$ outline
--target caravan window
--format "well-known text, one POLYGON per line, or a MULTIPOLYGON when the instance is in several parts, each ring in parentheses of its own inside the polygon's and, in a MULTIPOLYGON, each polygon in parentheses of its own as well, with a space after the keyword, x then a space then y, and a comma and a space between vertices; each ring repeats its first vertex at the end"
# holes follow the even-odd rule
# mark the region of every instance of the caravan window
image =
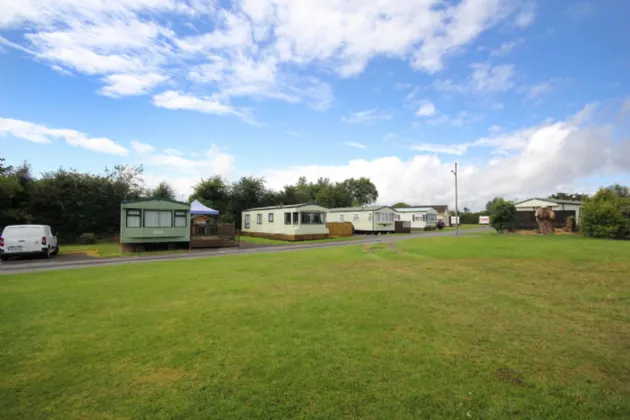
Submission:
POLYGON ((175 222, 175 227, 186 227, 187 225, 187 221, 186 223, 187 217, 187 212, 185 211, 176 211, 174 212, 175 222))
POLYGON ((144 210, 144 226, 149 228, 166 227, 173 227, 172 215, 172 211, 156 210, 144 210))
POLYGON ((273 223, 274 221, 274 213, 268 213, 268 222, 273 223))
POLYGON ((137 228, 141 227, 141 210, 137 209, 127 209, 126 212, 126 227, 131 228, 137 228))
POLYGON ((285 225, 290 225, 291 223, 291 213, 289 212, 285 212, 284 215, 284 221, 285 225))
POLYGON ((246 215, 245 216, 244 227, 247 228, 251 227, 250 226, 250 215, 248 214, 246 215))
POLYGON ((257 214, 257 224, 262 224, 262 214, 257 214))

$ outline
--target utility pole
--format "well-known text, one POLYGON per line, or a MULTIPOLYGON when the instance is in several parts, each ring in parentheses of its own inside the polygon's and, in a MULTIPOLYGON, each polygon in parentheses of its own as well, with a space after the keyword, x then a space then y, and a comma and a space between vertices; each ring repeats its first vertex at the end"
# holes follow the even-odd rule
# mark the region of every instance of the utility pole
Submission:
POLYGON ((456 161, 454 165, 454 170, 451 170, 455 177, 455 207, 456 227, 456 235, 459 239, 459 222, 458 201, 458 164, 456 161))

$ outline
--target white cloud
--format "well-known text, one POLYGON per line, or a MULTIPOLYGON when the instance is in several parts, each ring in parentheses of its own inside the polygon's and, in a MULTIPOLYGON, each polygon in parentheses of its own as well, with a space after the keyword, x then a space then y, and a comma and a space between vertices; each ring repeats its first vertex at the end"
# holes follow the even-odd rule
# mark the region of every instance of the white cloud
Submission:
POLYGON ((498 132, 502 130, 502 128, 500 126, 496 125, 492 125, 489 129, 490 132, 498 132))
POLYGON ((562 121, 553 121, 498 136, 479 139, 460 145, 417 145, 415 149, 430 150, 430 154, 420 154, 407 159, 391 156, 370 160, 354 160, 342 165, 309 165, 267 170, 261 173, 272 187, 279 188, 288 183, 297 181, 300 175, 314 180, 325 174, 333 181, 338 181, 351 177, 367 176, 374 182, 379 192, 379 203, 390 204, 400 201, 412 202, 429 201, 454 205, 453 177, 451 173, 452 161, 439 159, 435 154, 453 152, 457 155, 467 149, 480 147, 506 151, 485 162, 472 163, 460 157, 459 195, 460 204, 475 209, 481 209, 486 201, 494 196, 525 197, 545 195, 558 190, 560 186, 573 186, 575 190, 581 190, 591 176, 630 174, 630 162, 627 158, 630 148, 630 138, 621 141, 613 139, 613 130, 608 123, 581 125, 573 122, 582 119, 571 116, 562 121))
POLYGON ((156 73, 151 73, 147 74, 117 74, 106 76, 103 80, 107 85, 100 90, 100 93, 106 96, 115 97, 144 94, 149 92, 156 86, 168 80, 168 76, 164 76, 156 73))
POLYGON ((514 87, 513 78, 515 74, 514 66, 510 64, 504 64, 493 66, 488 63, 475 63, 470 66, 472 70, 470 75, 464 83, 458 83, 448 79, 437 79, 430 86, 437 91, 456 94, 479 93, 498 93, 508 91, 514 87))
POLYGON ((520 39, 510 42, 503 42, 500 46, 490 52, 491 56, 502 56, 506 55, 510 52, 515 48, 525 43, 525 39, 520 39))
POLYGON ((524 94, 527 99, 533 100, 538 99, 542 96, 546 95, 562 85, 566 85, 568 82, 568 80, 555 78, 547 81, 542 82, 532 85, 522 86, 517 89, 517 92, 524 94))
POLYGON ((329 83, 314 76, 305 77, 305 70, 319 70, 327 76, 331 73, 344 77, 358 75, 377 56, 408 61, 412 68, 432 72, 442 69, 446 58, 463 50, 485 31, 522 11, 516 5, 500 0, 464 0, 449 2, 437 0, 401 0, 388 2, 380 0, 239 0, 228 4, 201 0, 114 0, 91 1, 67 0, 6 0, 0 18, 0 29, 10 29, 16 34, 17 42, 0 39, 1 45, 22 50, 59 72, 68 71, 97 78, 102 84, 97 91, 112 97, 156 93, 155 88, 168 81, 173 92, 194 92, 194 97, 222 105, 198 105, 180 109, 211 109, 213 115, 234 115, 236 110, 225 110, 230 98, 245 97, 303 103, 317 110, 327 109, 335 98, 329 83))
POLYGON ((217 99, 213 97, 198 97, 184 94, 174 91, 166 91, 153 97, 153 102, 155 106, 169 109, 180 110, 193 110, 208 114, 223 115, 231 115, 236 116, 248 123, 256 125, 248 109, 238 109, 226 104, 222 103, 217 99))
POLYGON ((372 109, 370 110, 360 111, 352 113, 347 116, 342 116, 341 121, 351 124, 370 123, 379 120, 387 120, 392 118, 392 115, 388 113, 380 112, 376 109, 372 109))
POLYGON ((436 109, 434 105, 430 102, 428 101, 422 101, 419 108, 416 113, 416 116, 424 117, 428 117, 436 114, 436 109))
POLYGON ((532 2, 528 2, 523 4, 521 10, 517 15, 514 23, 517 27, 521 28, 525 28, 529 26, 534 23, 536 16, 536 4, 532 2))
POLYGON ((367 146, 361 143, 355 142, 344 142, 345 145, 356 148, 365 149, 367 146))
POLYGON ((124 156, 128 155, 128 150, 122 146, 107 138, 92 138, 81 132, 70 129, 55 129, 29 122, 20 120, 0 118, 0 135, 5 136, 9 135, 36 143, 46 144, 47 143, 52 143, 54 138, 62 138, 70 145, 75 146, 102 153, 124 156))
POLYGON ((467 150, 469 145, 467 144, 444 145, 442 144, 420 144, 411 146, 411 149, 416 151, 442 154, 446 154, 461 155, 465 154, 467 150))
POLYGON ((473 72, 471 76, 471 85, 474 90, 481 92, 503 92, 511 89, 514 85, 512 81, 512 78, 514 74, 514 65, 502 65, 492 66, 487 63, 476 63, 471 65, 473 72))
POLYGON ((145 155, 151 153, 155 151, 155 147, 149 144, 138 142, 140 141, 133 140, 131 143, 132 147, 137 154, 140 155, 145 155))

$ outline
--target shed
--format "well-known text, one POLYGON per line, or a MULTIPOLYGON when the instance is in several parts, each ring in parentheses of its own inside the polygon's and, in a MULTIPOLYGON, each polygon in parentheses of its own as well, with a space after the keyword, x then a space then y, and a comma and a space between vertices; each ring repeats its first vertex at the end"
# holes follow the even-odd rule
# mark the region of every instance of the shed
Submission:
POLYGON ((190 212, 190 204, 183 202, 162 198, 143 198, 145 199, 126 200, 121 203, 120 244, 131 245, 135 244, 178 243, 188 243, 190 239, 190 228, 189 224, 190 212))
POLYGON ((398 214, 396 210, 387 206, 366 206, 362 207, 333 208, 328 210, 328 222, 352 222, 355 232, 378 233, 391 233, 395 231, 395 221, 398 220, 398 214))
POLYGON ((526 200, 515 203, 517 211, 535 211, 539 208, 548 207, 555 211, 575 211, 576 222, 579 221, 582 202, 573 200, 565 200, 542 198, 531 198, 526 200))
POLYGON ((326 225, 326 214, 329 209, 313 204, 300 204, 254 208, 243 211, 242 216, 242 225, 241 234, 243 235, 293 241, 316 239, 324 239, 329 237, 329 231, 326 225))
POLYGON ((408 208, 397 208, 396 210, 400 216, 400 220, 411 222, 411 229, 423 229, 429 227, 434 227, 437 225, 438 213, 433 207, 410 207, 408 208))

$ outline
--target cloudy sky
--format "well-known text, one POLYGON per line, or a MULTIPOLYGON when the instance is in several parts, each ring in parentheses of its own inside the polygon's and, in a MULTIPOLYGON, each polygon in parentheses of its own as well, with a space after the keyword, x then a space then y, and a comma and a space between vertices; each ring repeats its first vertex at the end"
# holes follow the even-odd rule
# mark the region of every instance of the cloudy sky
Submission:
POLYGON ((36 173, 63 167, 98 173, 118 163, 144 164, 148 185, 165 179, 184 195, 202 177, 220 174, 231 180, 247 175, 264 176, 273 189, 296 181, 300 175, 333 179, 369 176, 380 190, 379 202, 454 203, 452 163, 460 162, 460 205, 478 209, 495 194, 518 199, 561 191, 586 193, 613 182, 630 183, 630 56, 628 52, 630 1, 446 0, 4 0, 0 17, 0 154, 13 165, 28 159, 36 173))

